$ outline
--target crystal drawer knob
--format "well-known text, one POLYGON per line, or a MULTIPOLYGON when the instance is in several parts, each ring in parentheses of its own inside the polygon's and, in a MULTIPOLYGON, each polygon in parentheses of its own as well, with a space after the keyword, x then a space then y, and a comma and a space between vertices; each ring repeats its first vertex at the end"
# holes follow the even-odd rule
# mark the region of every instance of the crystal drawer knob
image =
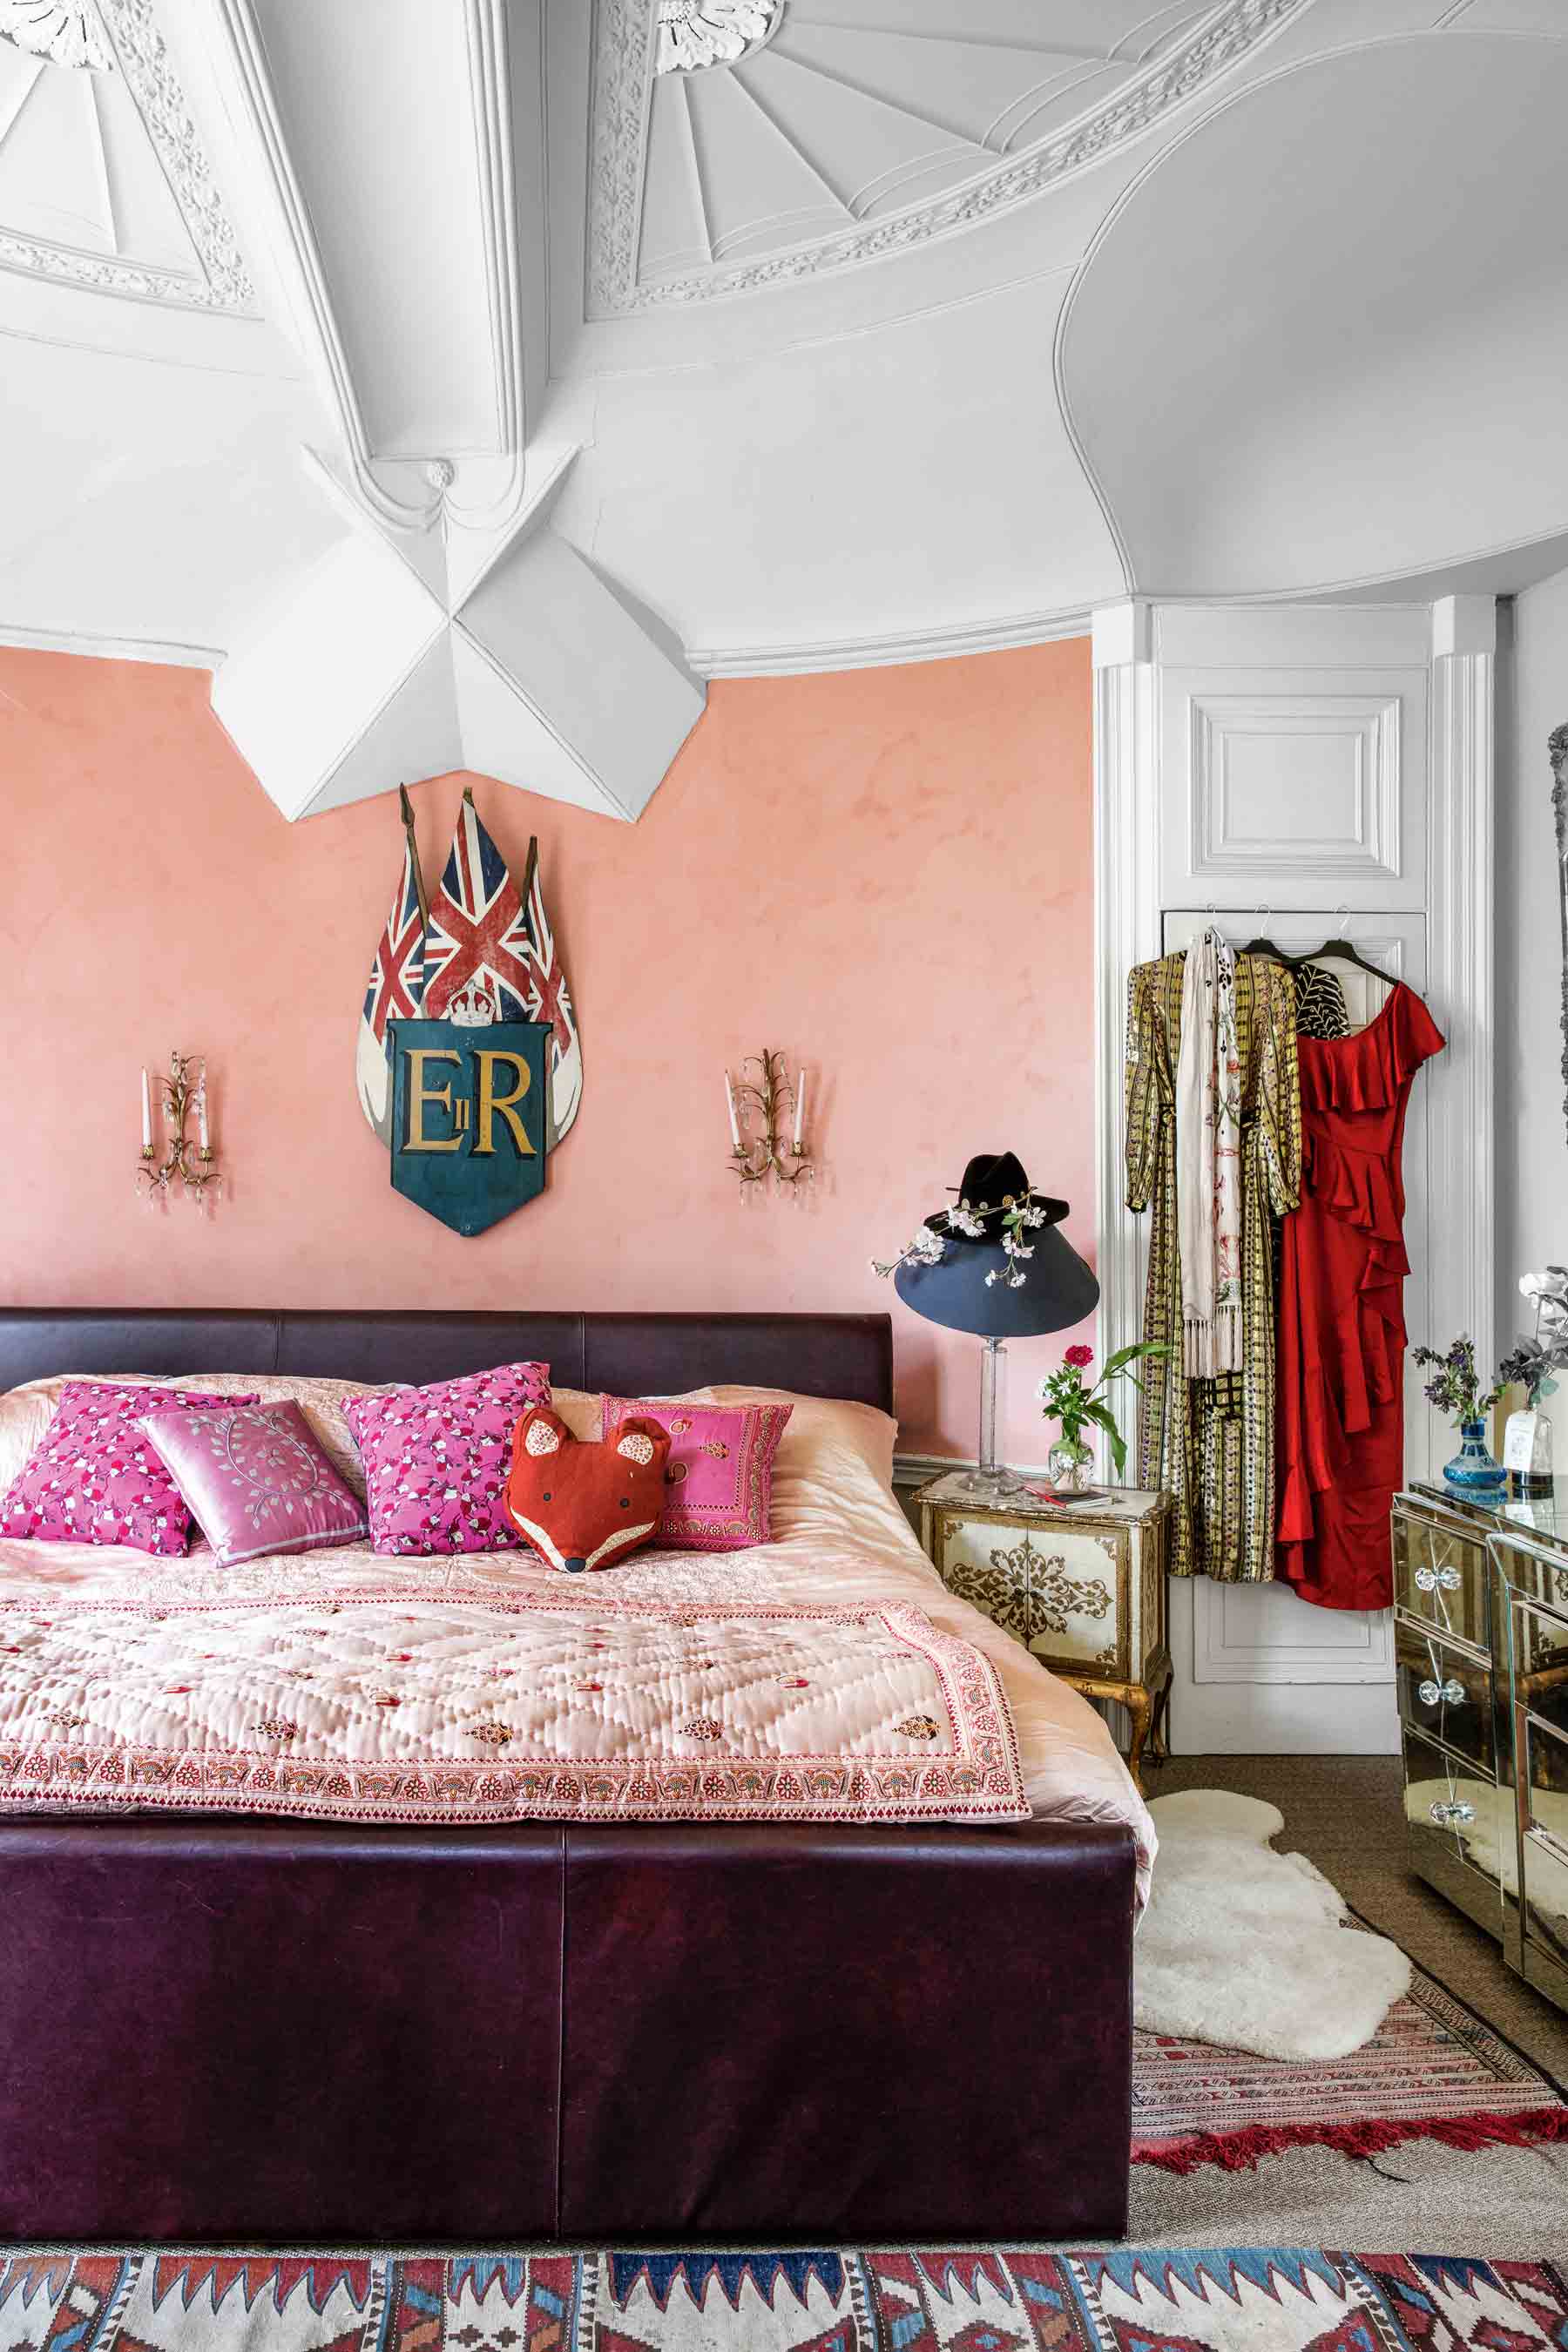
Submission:
POLYGON ((1423 1706, 1433 1706, 1444 1702, 1451 1706, 1463 1704, 1467 1696, 1465 1687, 1457 1677, 1451 1677, 1440 1685, 1433 1679, 1424 1680, 1418 1686, 1418 1696, 1423 1706))
POLYGON ((1442 1826, 1461 1826, 1474 1822, 1475 1807, 1468 1802, 1436 1801, 1430 1805, 1430 1814, 1433 1821, 1442 1826))
POLYGON ((1417 1590, 1426 1593, 1436 1591, 1450 1591, 1458 1589, 1462 1580, 1461 1571, 1450 1565, 1438 1569, 1422 1567, 1415 1571, 1415 1580, 1417 1590))

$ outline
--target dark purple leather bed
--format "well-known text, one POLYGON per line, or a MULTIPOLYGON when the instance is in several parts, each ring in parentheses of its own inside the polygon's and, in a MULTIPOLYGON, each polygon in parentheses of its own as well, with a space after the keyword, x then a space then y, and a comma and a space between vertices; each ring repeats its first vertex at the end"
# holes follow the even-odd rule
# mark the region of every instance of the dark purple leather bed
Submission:
MULTIPOLYGON (((429 1831, 211 1817, 152 1821, 84 1817, 0 1821, 0 2238, 283 2244, 751 2240, 754 2242, 1108 2237, 1125 2227, 1130 2130, 1132 1841, 1124 1830, 1037 1823, 1007 1829, 526 1825, 429 1831)), ((422 1381, 521 1358, 548 1359, 559 1384, 637 1394, 724 1380, 891 1404, 888 1318, 0 1310, 0 1389, 56 1372, 277 1372, 422 1381)))

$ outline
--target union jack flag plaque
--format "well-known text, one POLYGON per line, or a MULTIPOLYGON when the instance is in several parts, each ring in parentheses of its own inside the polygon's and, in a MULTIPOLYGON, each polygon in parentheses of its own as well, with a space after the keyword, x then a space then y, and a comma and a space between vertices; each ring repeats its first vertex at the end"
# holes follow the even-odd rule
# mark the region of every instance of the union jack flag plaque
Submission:
POLYGON ((471 1020, 400 1019, 389 1023, 392 1051, 391 1179, 395 1190, 463 1237, 480 1234, 542 1192, 547 1162, 551 1026, 546 1022, 502 1021, 475 1025, 471 1020))

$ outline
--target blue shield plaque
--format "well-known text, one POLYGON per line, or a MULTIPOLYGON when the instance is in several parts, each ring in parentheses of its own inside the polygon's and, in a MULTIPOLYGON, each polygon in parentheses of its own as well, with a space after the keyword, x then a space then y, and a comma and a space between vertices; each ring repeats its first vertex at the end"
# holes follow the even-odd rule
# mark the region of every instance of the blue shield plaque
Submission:
POLYGON ((395 1190, 465 1238, 483 1232, 540 1193, 545 1182, 548 1090, 546 1072, 551 1030, 549 1023, 506 1023, 475 1026, 442 1020, 401 1020, 389 1024, 393 1041, 393 1106, 390 1177, 395 1190))

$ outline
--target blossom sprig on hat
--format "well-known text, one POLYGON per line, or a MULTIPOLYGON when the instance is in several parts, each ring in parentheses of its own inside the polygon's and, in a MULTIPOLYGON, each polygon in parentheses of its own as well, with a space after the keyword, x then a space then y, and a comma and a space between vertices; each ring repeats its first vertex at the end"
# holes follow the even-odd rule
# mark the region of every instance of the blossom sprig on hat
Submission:
MULTIPOLYGON (((1002 1246, 1006 1263, 1003 1267, 991 1269, 984 1277, 987 1286, 1001 1282, 1013 1288, 1023 1287, 1027 1277, 1020 1263, 1035 1256, 1035 1246, 1022 1239, 1026 1231, 1044 1226, 1048 1220, 1044 1209, 1035 1207, 1028 1194, 1021 1196, 1005 1195, 1002 1204, 1002 1246)), ((976 1219, 991 1213, 983 1205, 976 1219)))
POLYGON ((928 1224, 922 1224, 894 1257, 885 1262, 872 1257, 869 1262, 872 1271, 883 1279, 891 1276, 904 1265, 934 1265, 940 1264, 946 1253, 947 1237, 928 1224))
POLYGON ((975 1204, 963 1198, 942 1215, 942 1231, 934 1220, 923 1225, 889 1261, 869 1260, 873 1271, 882 1277, 891 1276, 903 1265, 934 1265, 942 1262, 949 1239, 954 1235, 983 1242, 987 1236, 986 1219, 999 1217, 1005 1265, 985 1274, 986 1286, 1001 1282, 1014 1288, 1024 1286, 1026 1277, 1020 1262, 1034 1257, 1035 1246, 1022 1238, 1026 1232, 1047 1223, 1047 1213, 1026 1195, 1005 1195, 999 1209, 984 1201, 975 1204))

